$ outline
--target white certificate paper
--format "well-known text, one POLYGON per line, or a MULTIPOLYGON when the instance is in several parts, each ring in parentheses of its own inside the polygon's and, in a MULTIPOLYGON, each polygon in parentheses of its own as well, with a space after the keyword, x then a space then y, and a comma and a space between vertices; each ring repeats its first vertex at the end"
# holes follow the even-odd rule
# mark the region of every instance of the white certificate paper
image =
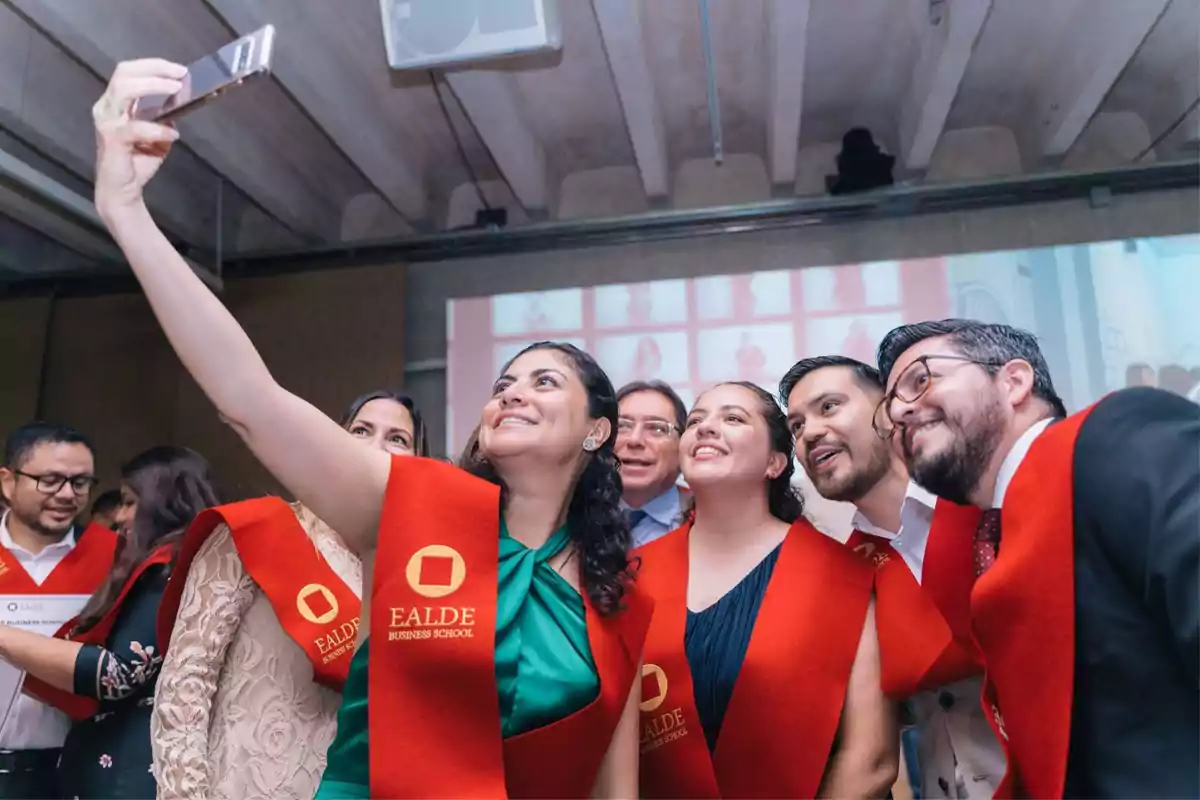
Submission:
MULTIPOLYGON (((0 623, 37 633, 52 636, 68 621, 79 614, 90 595, 0 595, 0 623)), ((24 671, 6 661, 0 660, 0 731, 4 728, 20 694, 25 675, 24 671)))
POLYGON ((89 598, 89 595, 48 595, 0 595, 0 623, 34 632, 52 636, 68 621, 78 615, 89 598))

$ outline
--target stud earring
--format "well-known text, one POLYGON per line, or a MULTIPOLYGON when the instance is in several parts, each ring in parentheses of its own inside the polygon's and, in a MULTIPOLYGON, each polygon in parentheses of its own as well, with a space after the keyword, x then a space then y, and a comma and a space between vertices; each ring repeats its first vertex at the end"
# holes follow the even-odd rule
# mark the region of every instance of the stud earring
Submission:
POLYGON ((583 443, 583 449, 587 452, 593 452, 598 448, 598 444, 595 439, 591 437, 586 437, 583 443))

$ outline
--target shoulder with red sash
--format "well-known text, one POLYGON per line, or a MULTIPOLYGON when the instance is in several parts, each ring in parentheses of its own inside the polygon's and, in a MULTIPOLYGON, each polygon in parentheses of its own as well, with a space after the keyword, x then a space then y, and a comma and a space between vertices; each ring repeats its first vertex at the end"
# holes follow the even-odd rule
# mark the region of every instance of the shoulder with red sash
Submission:
POLYGON ((646 646, 641 708, 641 795, 647 797, 704 798, 733 797, 815 797, 839 723, 844 700, 872 592, 873 569, 861 558, 802 519, 793 524, 785 539, 762 602, 714 752, 710 757, 694 701, 692 677, 685 651, 690 523, 635 552, 642 559, 639 583, 655 600, 655 612, 646 646))
POLYGON ((279 497, 266 497, 208 509, 198 515, 185 534, 176 567, 169 582, 158 612, 158 642, 169 644, 191 564, 211 533, 223 523, 229 527, 233 543, 245 570, 267 597, 284 631, 305 652, 313 667, 313 680, 339 691, 347 676, 357 633, 362 604, 357 593, 334 571, 300 523, 293 508, 279 497))
POLYGON ((114 531, 99 525, 93 524, 86 527, 77 537, 75 545, 40 585, 36 583, 7 548, 0 547, 0 595, 48 594, 90 596, 109 574, 112 566, 119 537, 114 531))
POLYGON ((1074 452, 1079 431, 1092 407, 1049 426, 1035 439, 1008 486, 1001 514, 1002 540, 993 565, 976 581, 971 596, 972 626, 986 665, 983 699, 984 709, 1005 751, 1008 769, 994 797, 1062 797, 1065 787, 1074 687, 1075 649, 1074 548, 1074 452))
POLYGON ((602 617, 584 596, 588 637, 600 681, 600 694, 589 706, 548 725, 502 741, 495 670, 495 645, 500 513, 500 488, 450 465, 426 458, 394 457, 392 463, 379 534, 371 609, 369 685, 370 788, 372 796, 437 798, 588 797, 634 682, 652 609, 649 598, 632 586, 626 594, 622 612, 602 617))
POLYGON ((979 509, 937 500, 922 560, 922 579, 919 583, 902 557, 886 539, 855 530, 845 544, 875 567, 876 622, 880 649, 882 687, 887 697, 903 701, 917 692, 959 681, 982 672, 982 661, 973 644, 970 629, 970 594, 972 582, 972 542, 980 515, 979 509))
MULTIPOLYGON (((151 568, 171 564, 176 549, 173 543, 154 548, 132 571, 123 584, 112 606, 98 622, 86 631, 77 631, 78 617, 69 621, 55 634, 55 638, 101 647, 105 646, 125 599, 141 577, 151 568)), ((26 676, 22 691, 62 711, 75 720, 87 719, 99 713, 100 705, 96 698, 76 694, 59 689, 32 676, 26 676)))

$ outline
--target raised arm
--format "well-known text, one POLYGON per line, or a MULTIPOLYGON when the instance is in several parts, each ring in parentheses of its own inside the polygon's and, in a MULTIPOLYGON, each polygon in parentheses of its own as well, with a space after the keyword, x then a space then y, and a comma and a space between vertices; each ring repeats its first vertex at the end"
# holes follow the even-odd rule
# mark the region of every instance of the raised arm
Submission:
POLYGON ((885 797, 894 782, 898 771, 899 739, 896 705, 884 696, 880 685, 881 669, 873 600, 869 607, 849 681, 838 732, 839 745, 831 757, 818 796, 832 798, 885 797))
POLYGON ((238 322, 200 280, 155 224, 143 200, 142 189, 158 170, 178 132, 168 126, 130 119, 133 105, 141 97, 179 92, 187 68, 156 59, 119 63, 107 89, 93 109, 97 135, 96 208, 128 260, 162 328, 178 356, 228 424, 236 430, 262 464, 297 497, 342 535, 351 548, 359 553, 373 548, 389 469, 388 455, 362 446, 316 408, 278 385, 238 322))
POLYGON ((591 796, 597 800, 631 800, 638 797, 639 769, 641 683, 642 666, 639 662, 633 685, 625 706, 596 777, 591 796))

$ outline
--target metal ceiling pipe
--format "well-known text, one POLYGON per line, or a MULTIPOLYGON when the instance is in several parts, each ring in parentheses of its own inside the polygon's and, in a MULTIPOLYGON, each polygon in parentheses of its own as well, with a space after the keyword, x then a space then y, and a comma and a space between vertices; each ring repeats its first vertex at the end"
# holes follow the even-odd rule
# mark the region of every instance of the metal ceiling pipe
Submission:
POLYGON ((723 148, 722 125, 713 51, 709 7, 709 0, 700 0, 701 40, 705 65, 707 98, 710 120, 713 154, 715 164, 722 164, 724 155, 723 148))
POLYGON ((1140 165, 1112 170, 1030 175, 968 183, 901 186, 861 194, 806 196, 737 206, 652 212, 634 215, 521 225, 499 231, 461 231, 405 237, 388 242, 331 245, 301 250, 249 253, 226 259, 226 268, 236 274, 267 274, 313 268, 389 263, 413 263, 502 254, 621 244, 692 236, 725 234, 793 227, 834 224, 854 220, 908 217, 1077 199, 1090 200, 1095 189, 1103 187, 1115 196, 1200 186, 1200 162, 1190 160, 1140 165))
MULTIPOLYGON (((1033 175, 960 184, 901 186, 856 195, 800 197, 754 204, 525 225, 498 231, 465 231, 409 236, 387 241, 353 244, 342 243, 304 249, 239 254, 224 259, 227 277, 259 277, 307 271, 393 263, 418 264, 484 256, 651 242, 672 239, 837 224, 851 221, 900 218, 1076 200, 1094 202, 1097 192, 1120 196, 1200 187, 1200 161, 1185 160, 1099 171, 1033 175)), ((0 284, 0 296, 45 295, 59 285, 63 296, 137 290, 132 276, 61 275, 49 280, 0 284)))

